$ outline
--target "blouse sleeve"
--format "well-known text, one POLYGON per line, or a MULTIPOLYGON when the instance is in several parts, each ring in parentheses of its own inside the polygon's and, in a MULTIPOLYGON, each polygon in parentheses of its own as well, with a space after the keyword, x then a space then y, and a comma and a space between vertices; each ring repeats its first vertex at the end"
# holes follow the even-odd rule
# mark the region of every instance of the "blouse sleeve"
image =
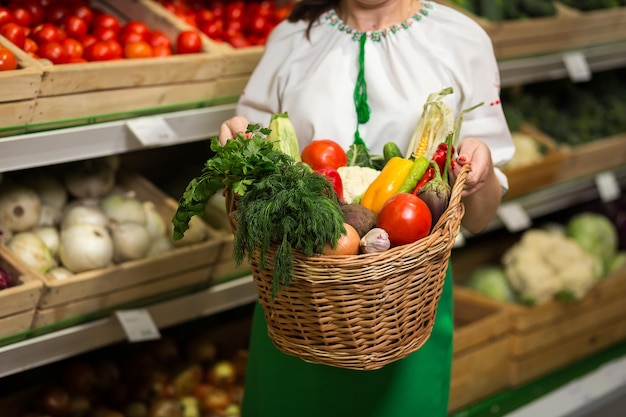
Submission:
POLYGON ((285 75, 281 70, 287 67, 285 63, 291 53, 293 46, 294 33, 299 30, 301 25, 284 21, 273 30, 265 46, 264 51, 260 60, 250 77, 237 105, 236 111, 237 115, 244 116, 252 123, 256 123, 267 126, 272 115, 280 112, 281 105, 280 101, 281 89, 285 75))

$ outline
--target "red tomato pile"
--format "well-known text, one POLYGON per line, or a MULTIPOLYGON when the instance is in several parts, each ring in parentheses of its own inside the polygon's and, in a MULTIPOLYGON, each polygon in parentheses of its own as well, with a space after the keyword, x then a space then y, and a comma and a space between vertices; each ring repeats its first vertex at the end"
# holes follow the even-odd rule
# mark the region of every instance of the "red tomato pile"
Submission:
POLYGON ((272 1, 263 0, 158 0, 164 7, 190 25, 198 29, 215 41, 225 41, 237 48, 259 45, 264 45, 270 32, 276 25, 287 17, 290 12, 293 2, 289 0, 284 5, 279 6, 272 1))
POLYGON ((61 64, 92 61, 102 61, 125 58, 164 57, 177 53, 199 52, 201 48, 200 36, 197 32, 180 34, 175 46, 164 33, 151 29, 144 23, 140 21, 121 22, 117 17, 91 5, 88 0, 10 0, 0 4, 0 34, 35 58, 47 59, 54 64, 61 64))

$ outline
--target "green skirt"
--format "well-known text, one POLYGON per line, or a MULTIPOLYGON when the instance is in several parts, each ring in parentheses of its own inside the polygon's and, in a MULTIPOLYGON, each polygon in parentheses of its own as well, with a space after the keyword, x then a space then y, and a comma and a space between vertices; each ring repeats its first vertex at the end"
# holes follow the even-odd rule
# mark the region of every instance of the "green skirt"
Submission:
POLYGON ((452 356, 453 308, 451 267, 447 274, 433 330, 429 339, 422 348, 405 358, 373 371, 359 371, 308 363, 294 356, 284 354, 275 347, 268 335, 261 305, 257 303, 254 314, 242 412, 243 417, 445 417, 447 412, 452 356))

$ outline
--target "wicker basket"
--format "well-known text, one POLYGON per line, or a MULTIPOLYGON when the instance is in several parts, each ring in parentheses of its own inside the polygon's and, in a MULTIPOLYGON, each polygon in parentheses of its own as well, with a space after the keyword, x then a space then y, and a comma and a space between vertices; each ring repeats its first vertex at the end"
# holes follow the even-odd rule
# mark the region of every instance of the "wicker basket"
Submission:
MULTIPOLYGON (((400 359, 419 349, 430 336, 451 252, 465 209, 461 201, 461 192, 469 171, 466 165, 459 175, 453 188, 449 206, 434 227, 430 235, 414 243, 396 247, 384 252, 351 256, 329 256, 307 257, 296 253, 294 265, 294 281, 272 298, 272 273, 274 265, 273 249, 266 251, 265 269, 260 269, 259 250, 251 258, 251 268, 267 323, 269 336, 279 350, 309 362, 356 370, 373 370, 400 359)), ((237 200, 227 193, 226 203, 228 212, 233 213, 237 200)), ((231 216, 231 226, 235 226, 231 216)))

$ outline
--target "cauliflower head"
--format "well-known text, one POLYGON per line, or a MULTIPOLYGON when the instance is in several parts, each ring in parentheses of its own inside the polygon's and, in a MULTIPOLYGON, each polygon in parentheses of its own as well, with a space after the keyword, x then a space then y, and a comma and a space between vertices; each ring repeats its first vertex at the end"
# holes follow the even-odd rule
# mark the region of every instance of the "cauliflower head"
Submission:
POLYGON ((519 242, 513 246, 503 255, 502 260, 505 271, 513 289, 518 293, 521 301, 530 304, 539 304, 550 300, 557 296, 565 296, 569 299, 580 299, 594 286, 600 276, 601 266, 596 258, 585 251, 572 239, 559 232, 540 229, 531 229, 524 233, 519 242))

